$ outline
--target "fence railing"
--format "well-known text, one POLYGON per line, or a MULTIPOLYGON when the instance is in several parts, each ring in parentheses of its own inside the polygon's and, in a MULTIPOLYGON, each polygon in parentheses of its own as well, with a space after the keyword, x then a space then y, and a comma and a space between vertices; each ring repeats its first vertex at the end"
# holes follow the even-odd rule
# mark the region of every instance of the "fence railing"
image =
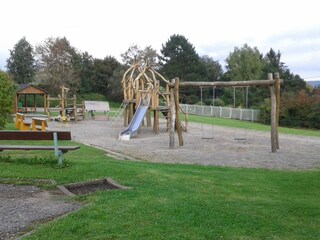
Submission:
POLYGON ((242 120, 250 121, 254 122, 258 121, 259 114, 260 112, 259 110, 251 109, 233 108, 229 107, 211 106, 190 105, 186 104, 180 104, 180 106, 186 113, 196 115, 206 116, 210 116, 224 118, 228 118, 242 120))

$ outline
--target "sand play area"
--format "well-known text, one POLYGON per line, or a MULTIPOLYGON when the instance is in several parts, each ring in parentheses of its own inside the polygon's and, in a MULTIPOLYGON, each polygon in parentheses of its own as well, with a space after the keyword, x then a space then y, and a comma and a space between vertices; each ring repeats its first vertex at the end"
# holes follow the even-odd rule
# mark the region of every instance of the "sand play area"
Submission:
POLYGON ((271 153, 270 132, 263 132, 233 128, 205 125, 201 124, 189 123, 187 133, 183 132, 184 146, 179 147, 177 134, 175 134, 175 149, 169 149, 169 134, 166 130, 166 124, 160 124, 160 134, 154 134, 152 129, 142 125, 140 133, 133 137, 128 141, 123 141, 119 140, 119 133, 126 128, 123 125, 122 119, 116 122, 102 118, 95 120, 91 119, 75 122, 69 122, 67 126, 57 122, 49 122, 49 129, 70 130, 74 141, 105 149, 107 153, 119 159, 128 159, 141 161, 171 163, 240 167, 253 168, 284 169, 294 170, 303 169, 310 169, 320 167, 320 138, 316 137, 307 137, 283 134, 279 134, 280 148, 276 153, 271 153))

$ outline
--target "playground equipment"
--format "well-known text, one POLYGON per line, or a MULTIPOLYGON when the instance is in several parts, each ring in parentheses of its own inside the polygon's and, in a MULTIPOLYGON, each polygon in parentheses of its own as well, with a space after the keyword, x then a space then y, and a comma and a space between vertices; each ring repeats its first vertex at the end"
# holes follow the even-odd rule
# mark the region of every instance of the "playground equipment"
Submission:
MULTIPOLYGON (((137 129, 132 129, 140 126, 143 120, 144 116, 146 116, 147 123, 147 127, 151 127, 151 116, 153 113, 153 130, 155 134, 159 133, 159 124, 160 112, 166 120, 166 130, 169 130, 170 110, 169 112, 170 102, 169 81, 147 64, 142 65, 141 63, 137 62, 130 67, 124 74, 122 79, 122 83, 124 99, 121 106, 124 117, 124 126, 126 127, 130 124, 129 128, 124 131, 127 133, 127 131, 136 133, 137 129), (138 116, 135 117, 135 112, 138 112, 138 116), (149 106, 144 105, 147 101, 149 106)), ((121 139, 125 138, 125 133, 120 133, 121 139)))
POLYGON ((170 82, 145 63, 143 67, 139 62, 134 64, 127 70, 123 76, 122 83, 124 98, 122 106, 125 106, 124 111, 124 125, 128 127, 128 122, 134 121, 133 122, 129 129, 133 130, 134 125, 136 128, 137 123, 141 124, 141 117, 147 116, 147 126, 151 126, 151 118, 149 113, 154 112, 154 122, 153 129, 155 133, 159 133, 159 112, 163 113, 167 120, 167 130, 169 130, 169 148, 174 149, 174 132, 176 129, 179 139, 179 146, 183 146, 182 128, 180 115, 179 94, 179 87, 236 87, 240 86, 244 87, 255 86, 260 86, 269 87, 271 102, 271 151, 274 152, 279 148, 278 127, 280 103, 280 83, 282 82, 278 73, 275 74, 275 80, 272 73, 268 73, 268 80, 233 81, 225 82, 221 81, 215 82, 180 82, 179 78, 175 78, 170 82), (146 94, 151 94, 151 107, 148 109, 146 114, 138 113, 140 122, 133 118, 136 103, 140 102, 140 99, 146 99, 146 94), (161 82, 166 86, 159 86, 161 82), (159 104, 163 101, 163 105, 159 104))
POLYGON ((147 99, 140 99, 140 102, 134 115, 132 120, 129 125, 128 128, 121 132, 120 131, 119 138, 121 140, 130 140, 131 135, 135 134, 138 131, 141 124, 146 114, 149 107, 150 101, 150 97, 147 96, 147 99))
MULTIPOLYGON (((231 87, 236 86, 234 87, 241 86, 260 86, 269 87, 270 92, 271 104, 271 152, 277 152, 275 151, 281 147, 279 147, 278 126, 279 117, 280 101, 280 85, 283 81, 280 78, 279 73, 275 73, 275 77, 273 80, 273 74, 269 72, 268 76, 268 80, 260 80, 240 81, 236 81, 224 82, 220 81, 216 82, 180 82, 179 84, 179 80, 177 77, 175 83, 171 83, 168 87, 173 88, 175 103, 176 107, 179 102, 179 97, 178 93, 179 91, 179 87, 201 87, 199 86, 208 87, 231 87)), ((174 148, 173 133, 170 136, 170 148, 174 148)), ((182 146, 184 142, 179 139, 182 138, 181 133, 178 132, 179 140, 179 145, 182 146)), ((177 117, 179 117, 179 113, 177 110, 177 117)))
POLYGON ((63 85, 61 87, 61 96, 55 97, 50 97, 50 95, 48 95, 47 100, 47 109, 48 121, 51 121, 51 112, 57 112, 60 114, 54 119, 56 120, 66 122, 72 120, 73 120, 77 121, 79 116, 80 117, 84 118, 84 106, 83 104, 77 105, 76 95, 73 95, 72 99, 67 97, 67 92, 70 90, 63 85), (52 101, 58 101, 59 105, 55 107, 50 107, 50 102, 52 101))

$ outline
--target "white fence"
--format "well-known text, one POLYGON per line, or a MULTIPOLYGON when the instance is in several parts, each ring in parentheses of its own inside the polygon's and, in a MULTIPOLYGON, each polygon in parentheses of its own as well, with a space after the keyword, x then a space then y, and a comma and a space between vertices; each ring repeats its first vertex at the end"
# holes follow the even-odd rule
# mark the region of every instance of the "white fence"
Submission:
POLYGON ((232 108, 228 107, 212 106, 202 106, 196 105, 180 104, 181 107, 186 113, 195 115, 210 116, 224 118, 228 118, 241 120, 252 121, 258 121, 259 111, 260 110, 250 109, 232 108))

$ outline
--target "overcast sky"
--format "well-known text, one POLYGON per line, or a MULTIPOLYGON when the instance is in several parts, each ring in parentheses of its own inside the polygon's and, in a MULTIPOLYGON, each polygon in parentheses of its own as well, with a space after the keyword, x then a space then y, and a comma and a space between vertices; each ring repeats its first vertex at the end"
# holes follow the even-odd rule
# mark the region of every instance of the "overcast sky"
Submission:
POLYGON ((71 45, 82 52, 86 51, 94 57, 103 58, 110 55, 121 61, 120 54, 125 52, 131 45, 136 44, 142 48, 150 45, 160 53, 161 48, 173 34, 184 35, 195 48, 199 55, 208 55, 225 67, 225 58, 237 47, 241 47, 246 43, 251 47, 257 47, 261 53, 265 54, 272 48, 276 51, 281 50, 282 60, 294 74, 298 74, 306 80, 320 79, 320 16, 318 4, 316 0, 292 1, 270 0, 266 1, 250 0, 225 0, 221 1, 201 0, 109 0, 1 0, 1 7, 0 68, 4 71, 9 52, 20 39, 25 36, 27 41, 34 46, 42 42, 49 37, 65 37, 69 40, 71 45))

